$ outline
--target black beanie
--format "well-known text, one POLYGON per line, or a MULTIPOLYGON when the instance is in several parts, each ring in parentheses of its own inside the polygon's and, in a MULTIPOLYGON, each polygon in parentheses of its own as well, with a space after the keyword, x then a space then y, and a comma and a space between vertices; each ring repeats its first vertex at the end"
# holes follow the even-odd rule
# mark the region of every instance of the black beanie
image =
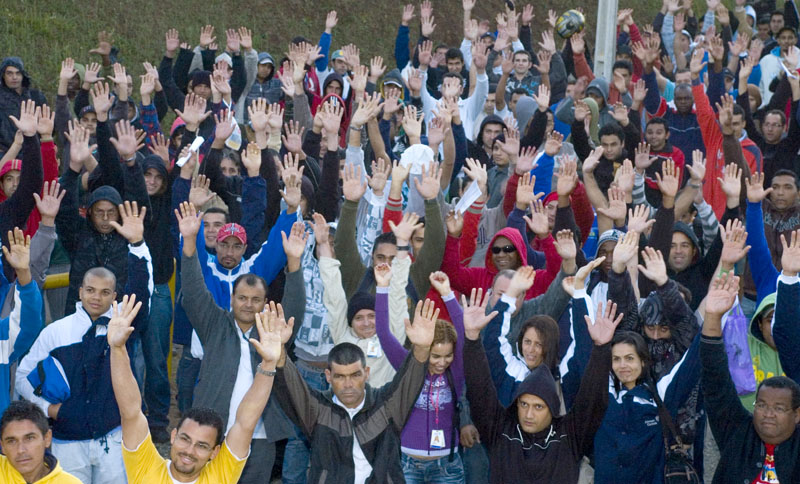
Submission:
POLYGON ((108 185, 104 185, 97 188, 92 192, 87 206, 90 207, 100 201, 107 201, 111 203, 116 207, 124 202, 116 189, 108 185))
POLYGON ((350 300, 348 305, 347 316, 347 321, 349 325, 352 325, 352 321, 356 314, 361 310, 367 309, 371 310, 375 310, 375 297, 369 293, 359 292, 354 294, 350 300))
POLYGON ((190 74, 190 79, 192 86, 196 86, 200 84, 203 84, 209 87, 211 86, 211 74, 209 71, 201 70, 197 70, 190 74))

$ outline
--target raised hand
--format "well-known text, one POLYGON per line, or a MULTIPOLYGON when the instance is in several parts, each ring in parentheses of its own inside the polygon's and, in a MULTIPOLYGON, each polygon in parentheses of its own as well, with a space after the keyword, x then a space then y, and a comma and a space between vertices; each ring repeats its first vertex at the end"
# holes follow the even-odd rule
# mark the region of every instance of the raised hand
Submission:
POLYGON ((557 231, 555 243, 555 247, 559 255, 562 259, 562 261, 573 261, 576 257, 577 253, 577 249, 572 231, 568 229, 557 231))
POLYGON ((282 305, 271 302, 264 309, 263 313, 256 313, 255 318, 256 326, 258 333, 258 341, 254 338, 249 339, 250 344, 255 348, 262 360, 260 366, 267 371, 273 371, 281 357, 283 352, 283 345, 287 343, 291 337, 295 321, 293 316, 286 322, 282 305))
POLYGON ((456 238, 460 237, 463 229, 464 220, 462 216, 456 211, 450 211, 446 218, 446 224, 447 230, 449 235, 456 238))
POLYGON ((555 155, 560 152, 563 142, 564 138, 562 134, 554 130, 553 130, 546 140, 545 145, 545 153, 551 157, 555 155))
POLYGON ((300 165, 300 160, 299 156, 288 153, 284 157, 281 172, 281 177, 284 184, 289 184, 293 177, 301 181, 305 167, 300 165))
POLYGON ((531 172, 536 165, 534 161, 536 154, 536 149, 530 145, 529 147, 523 148, 518 156, 515 171, 517 174, 521 175, 527 172, 531 172))
POLYGON ((8 264, 17 271, 29 271, 30 257, 30 236, 25 236, 19 228, 15 227, 13 231, 9 230, 7 234, 8 240, 8 246, 3 246, 3 256, 8 264))
POLYGON ((144 221, 147 208, 145 207, 138 208, 137 202, 126 201, 119 205, 118 208, 122 222, 122 225, 113 220, 108 223, 131 244, 136 244, 143 240, 144 230, 144 221))
POLYGON ((516 298, 527 293, 529 289, 533 286, 536 274, 534 268, 530 266, 521 266, 515 273, 510 282, 505 294, 512 298, 516 298))
POLYGON ((345 164, 342 175, 342 188, 343 194, 346 200, 358 203, 359 201, 366 191, 367 185, 366 180, 362 180, 361 173, 362 167, 350 164, 345 164))
POLYGON ((645 249, 640 252, 645 265, 638 264, 638 268, 639 272, 652 281, 659 287, 660 287, 667 283, 669 279, 667 275, 667 268, 661 251, 657 251, 648 245, 645 249))
POLYGON ((41 217, 41 223, 48 226, 53 226, 60 207, 61 202, 67 191, 61 190, 59 181, 55 180, 51 182, 45 181, 43 187, 41 198, 37 192, 33 194, 36 205, 41 217))
POLYGON ((659 158, 650 155, 650 148, 649 144, 643 141, 638 144, 635 150, 635 154, 634 161, 636 170, 642 173, 648 168, 659 158))
POLYGON ((537 199, 536 201, 530 203, 531 214, 530 216, 526 215, 523 217, 530 229, 540 238, 545 238, 550 234, 550 229, 547 215, 543 204, 541 200, 537 199))
POLYGON ((131 325, 142 305, 141 301, 137 302, 135 294, 124 295, 120 303, 112 301, 112 316, 107 325, 107 341, 110 347, 115 348, 124 348, 130 336, 136 329, 131 325))
POLYGON ((734 265, 746 256, 751 247, 746 245, 747 233, 742 223, 738 218, 733 220, 728 220, 726 226, 719 224, 720 233, 723 243, 723 247, 720 259, 724 270, 732 270, 734 265))
MULTIPOLYGON (((265 98, 257 98, 248 108, 248 114, 253 130, 257 134, 266 134, 268 127, 267 102, 265 98)), ((318 112, 318 116, 322 110, 321 108, 318 112)))
POLYGON ((99 80, 99 76, 98 76, 101 66, 99 63, 94 62, 87 65, 85 74, 84 79, 84 83, 91 85, 95 83, 99 80))
POLYGON ((569 159, 563 159, 560 166, 556 186, 556 191, 559 197, 569 197, 573 192, 577 186, 578 181, 577 166, 577 162, 569 159))
POLYGON ((190 202, 182 202, 174 212, 177 220, 180 233, 184 240, 185 241, 194 241, 200 228, 202 220, 201 217, 202 214, 197 211, 194 204, 190 202))
POLYGON ((487 185, 488 179, 488 173, 484 165, 472 158, 466 158, 465 165, 462 170, 473 182, 477 183, 483 195, 488 195, 487 185))
POLYGON ((612 270, 619 274, 623 273, 626 269, 629 263, 636 257, 638 250, 639 236, 638 232, 628 231, 618 242, 613 251, 612 270))
POLYGON ((637 205, 632 209, 628 209, 628 230, 637 232, 641 234, 646 232, 655 223, 655 219, 650 219, 650 207, 643 204, 641 205, 637 205))
POLYGON ((289 179, 284 181, 284 190, 280 192, 283 199, 287 205, 287 213, 294 213, 299 206, 302 198, 301 188, 302 182, 302 177, 300 176, 292 175, 289 179))
POLYGON ((20 116, 18 118, 13 115, 9 117, 19 131, 21 131, 23 135, 29 137, 37 134, 38 120, 41 113, 41 108, 37 108, 34 101, 30 99, 22 101, 20 108, 20 116))
POLYGON ((723 177, 717 177, 722 190, 725 194, 729 201, 735 201, 738 203, 741 191, 741 181, 742 169, 737 165, 732 163, 725 166, 723 170, 723 177))
POLYGON ((465 335, 467 339, 476 340, 480 337, 480 332, 498 313, 496 310, 486 315, 486 309, 489 299, 489 294, 488 290, 484 295, 482 288, 473 288, 471 292, 469 300, 467 300, 466 295, 462 294, 461 299, 461 303, 463 311, 463 319, 465 330, 465 335))
POLYGON ((422 223, 418 223, 419 217, 416 213, 410 212, 404 214, 401 222, 396 226, 393 221, 389 220, 389 225, 397 240, 399 245, 407 245, 408 241, 410 241, 414 232, 424 226, 422 223))
POLYGON ((179 34, 177 30, 173 28, 168 30, 165 35, 165 49, 168 57, 173 57, 175 53, 180 47, 180 43, 179 34))
POLYGON ((444 297, 452 293, 450 282, 448 277, 443 271, 437 271, 430 274, 429 279, 431 284, 438 293, 443 297, 444 297))
POLYGON ((709 315, 720 317, 731 309, 739 290, 739 277, 730 272, 724 273, 714 278, 705 299, 705 303, 706 321, 709 315))
POLYGON ((55 117, 55 112, 51 110, 47 103, 37 108, 36 112, 37 118, 37 132, 40 136, 42 141, 52 139, 55 117))
POLYGON ((663 197, 675 197, 680 186, 679 171, 672 159, 666 159, 662 165, 662 173, 655 173, 657 184, 661 192, 663 197))
POLYGON ((391 280, 392 273, 390 265, 386 263, 382 263, 375 266, 373 269, 377 287, 389 287, 391 280))
POLYGON ((781 233, 781 242, 783 249, 781 260, 782 272, 788 276, 796 276, 799 271, 800 273, 800 232, 796 230, 791 232, 789 244, 787 243, 785 235, 781 233))
POLYGON ((199 44, 201 48, 205 49, 209 48, 210 45, 216 41, 216 37, 214 35, 214 27, 211 25, 206 25, 201 28, 200 35, 199 44))
POLYGON ((745 181, 748 201, 752 203, 757 203, 762 201, 774 190, 770 187, 765 189, 763 186, 765 178, 764 172, 756 172, 749 178, 745 178, 745 181))
POLYGON ((92 152, 96 149, 96 145, 89 146, 89 142, 90 136, 88 130, 82 127, 77 121, 71 120, 68 125, 68 131, 64 134, 70 143, 70 169, 76 172, 80 172, 83 163, 92 156, 92 152))
POLYGON ((292 226, 289 236, 284 232, 281 232, 283 247, 288 259, 294 258, 296 260, 301 258, 306 246, 309 235, 305 229, 305 224, 302 222, 295 222, 292 226))
POLYGON ((591 112, 589 107, 585 102, 576 100, 574 103, 574 116, 575 120, 579 122, 583 122, 587 117, 591 115, 591 112))
POLYGON ((189 194, 189 202, 198 207, 202 207, 215 198, 216 194, 209 189, 211 180, 204 175, 200 174, 193 178, 192 177, 191 186, 189 194))
POLYGON ((117 151, 122 161, 128 161, 135 156, 137 151, 144 147, 144 142, 145 134, 142 132, 138 133, 128 120, 120 120, 116 125, 117 138, 111 137, 110 141, 117 151))
POLYGON ((186 124, 186 129, 189 131, 196 131, 200 124, 213 113, 210 111, 206 111, 206 105, 207 103, 205 99, 190 92, 185 98, 183 110, 175 109, 175 112, 183 119, 186 124))
POLYGON ((525 172, 520 178, 518 182, 516 194, 516 205, 519 210, 527 210, 530 204, 534 202, 543 196, 543 194, 534 194, 534 188, 536 177, 530 174, 530 172, 525 172))
POLYGON ((97 46, 89 51, 90 54, 95 54, 99 55, 103 57, 107 57, 110 55, 112 47, 112 38, 110 34, 105 31, 100 31, 98 34, 98 42, 97 46))
POLYGON ((608 207, 597 207, 595 212, 612 220, 623 220, 626 214, 627 206, 625 200, 626 194, 618 187, 612 186, 608 191, 608 207))
POLYGON ((626 196, 632 194, 635 178, 635 174, 633 165, 629 159, 625 159, 621 167, 617 170, 616 181, 618 187, 626 196))
POLYGON ((434 303, 429 298, 424 301, 419 301, 416 307, 413 325, 406 319, 405 323, 406 330, 406 334, 411 343, 420 348, 429 349, 433 341, 435 325, 439 315, 440 310, 436 308, 434 303))
POLYGON ((388 180, 391 169, 391 165, 388 161, 381 157, 376 160, 373 160, 371 165, 372 171, 372 176, 368 178, 368 184, 375 194, 382 197, 384 193, 384 190, 388 180))
POLYGON ((430 200, 434 199, 438 196, 440 189, 440 182, 442 174, 442 171, 438 163, 431 161, 427 168, 422 170, 422 176, 421 181, 417 178, 414 179, 415 186, 420 195, 426 200, 430 200))
POLYGON ((238 53, 240 50, 240 39, 239 35, 237 31, 233 29, 226 29, 226 50, 233 53, 238 53))
POLYGON ((704 159, 702 151, 698 150, 694 150, 692 154, 693 160, 692 164, 686 166, 686 167, 690 174, 690 178, 694 184, 702 184, 705 177, 706 169, 706 160, 704 159))
POLYGON ((623 312, 616 316, 617 304, 608 299, 605 305, 598 304, 594 324, 592 323, 591 319, 588 315, 584 315, 588 331, 595 345, 601 346, 610 342, 613 338, 616 328, 624 316, 623 312))
POLYGON ((606 258, 605 256, 601 256, 588 262, 587 264, 579 268, 576 273, 573 279, 573 287, 575 290, 584 289, 585 287, 585 282, 593 270, 602 265, 606 258))
POLYGON ((242 153, 242 162, 249 177, 259 176, 261 164, 261 150, 255 142, 250 142, 242 153))

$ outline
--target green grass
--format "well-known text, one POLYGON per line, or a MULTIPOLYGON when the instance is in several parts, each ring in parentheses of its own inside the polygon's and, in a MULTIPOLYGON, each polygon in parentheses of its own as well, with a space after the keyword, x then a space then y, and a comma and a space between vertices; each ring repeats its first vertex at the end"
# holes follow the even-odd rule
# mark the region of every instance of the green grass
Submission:
MULTIPOLYGON (((295 0, 282 2, 245 0, 234 2, 181 2, 146 0, 118 0, 114 2, 94 0, 9 0, 0 7, 0 36, 3 40, 2 56, 17 55, 23 59, 36 87, 42 89, 50 100, 54 99, 61 60, 69 56, 82 63, 98 60, 97 56, 89 56, 88 51, 95 45, 97 32, 103 30, 113 32, 115 46, 119 47, 121 59, 135 79, 143 72, 142 61, 159 62, 163 54, 165 30, 177 27, 182 39, 195 46, 198 40, 200 26, 209 23, 216 27, 217 40, 224 47, 224 28, 244 26, 253 29, 254 49, 267 51, 279 58, 287 49, 286 44, 293 36, 303 35, 316 42, 324 26, 325 16, 330 9, 338 10, 340 21, 334 32, 334 48, 351 42, 360 46, 362 63, 367 63, 370 56, 382 55, 388 67, 394 67, 393 50, 395 34, 404 2, 349 0, 295 0)), ((437 27, 434 38, 452 45, 459 45, 462 34, 461 0, 433 0, 437 27)), ((578 2, 535 3, 534 37, 546 21, 548 7, 562 11, 567 6, 584 8, 587 16, 587 29, 591 34, 595 21, 596 4, 589 5, 578 2)), ((650 21, 660 6, 660 0, 625 1, 619 6, 637 8, 634 16, 639 23, 650 21)), ((502 6, 502 1, 479 0, 473 17, 493 19, 502 6)), ((416 38, 418 22, 412 23, 412 39, 416 38)))

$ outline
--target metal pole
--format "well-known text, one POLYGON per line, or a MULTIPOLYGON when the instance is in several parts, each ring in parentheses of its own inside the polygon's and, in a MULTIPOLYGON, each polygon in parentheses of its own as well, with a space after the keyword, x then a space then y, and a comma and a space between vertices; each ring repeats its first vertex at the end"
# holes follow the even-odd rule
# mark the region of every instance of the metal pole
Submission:
POLYGON ((598 14, 596 32, 594 59, 594 72, 596 76, 602 76, 610 82, 612 81, 612 67, 615 60, 616 38, 616 21, 618 6, 618 0, 598 0, 598 14))

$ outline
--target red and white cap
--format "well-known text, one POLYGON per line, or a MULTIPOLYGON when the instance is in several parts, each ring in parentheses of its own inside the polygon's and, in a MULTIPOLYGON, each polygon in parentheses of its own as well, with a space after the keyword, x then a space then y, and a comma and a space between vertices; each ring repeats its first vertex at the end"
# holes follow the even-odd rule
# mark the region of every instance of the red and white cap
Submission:
POLYGON ((224 240, 229 237, 235 237, 243 244, 247 244, 247 238, 245 229, 241 225, 234 223, 228 223, 221 228, 218 233, 216 240, 220 242, 224 240))

